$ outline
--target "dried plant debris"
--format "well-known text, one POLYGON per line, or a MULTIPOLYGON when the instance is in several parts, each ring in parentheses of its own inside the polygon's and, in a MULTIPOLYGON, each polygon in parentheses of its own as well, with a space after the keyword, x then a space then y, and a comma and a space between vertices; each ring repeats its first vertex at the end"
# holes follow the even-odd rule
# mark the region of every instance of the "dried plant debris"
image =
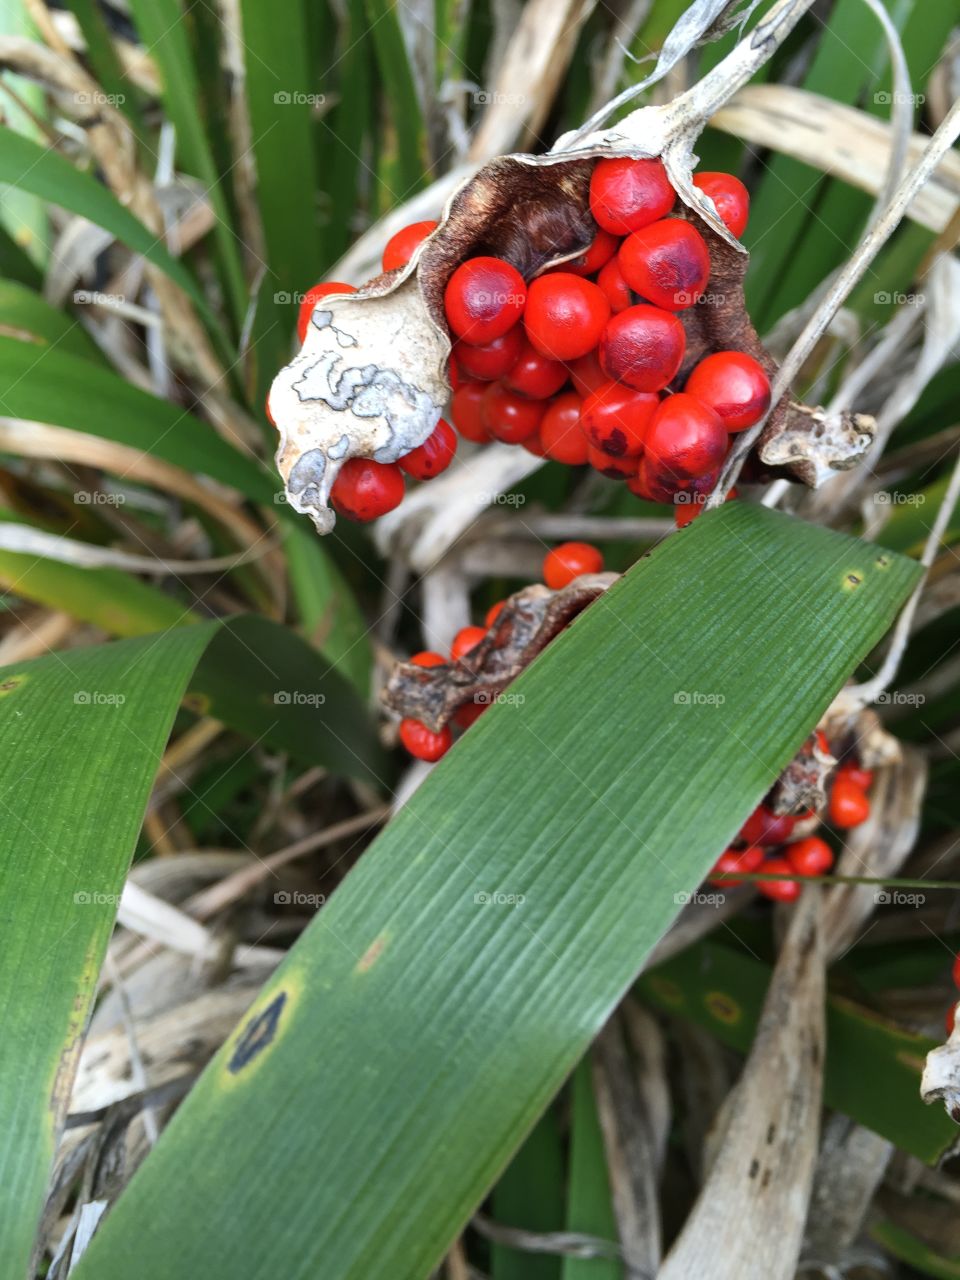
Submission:
POLYGON ((837 765, 837 758, 829 751, 825 751, 817 735, 811 735, 778 779, 765 803, 770 810, 777 814, 801 814, 809 811, 822 812, 827 802, 827 781, 837 765))
POLYGON ((960 1125, 960 1018, 958 1018, 947 1042, 928 1053, 921 1081, 920 1091, 923 1101, 928 1104, 938 1101, 942 1102, 947 1113, 956 1123, 960 1125))
POLYGON ((463 659, 432 667, 421 667, 411 663, 398 664, 382 694, 384 704, 401 716, 418 720, 437 733, 453 718, 457 709, 467 703, 491 704, 561 630, 617 580, 617 574, 584 575, 557 592, 537 583, 510 596, 482 641, 463 659))

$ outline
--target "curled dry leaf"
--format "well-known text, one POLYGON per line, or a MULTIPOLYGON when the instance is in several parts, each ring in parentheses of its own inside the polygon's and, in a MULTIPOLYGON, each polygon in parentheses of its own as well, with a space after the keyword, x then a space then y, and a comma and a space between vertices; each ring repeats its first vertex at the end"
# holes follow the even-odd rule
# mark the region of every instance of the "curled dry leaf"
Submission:
POLYGON ((817 737, 813 735, 805 743, 777 780, 766 803, 773 812, 779 814, 801 814, 811 810, 819 812, 825 807, 827 799, 827 781, 838 760, 828 751, 823 750, 817 737))
POLYGON ((947 1042, 933 1050, 927 1055, 920 1087, 921 1098, 928 1104, 938 1101, 942 1102, 947 1113, 956 1123, 960 1124, 960 1018, 957 1018, 952 1032, 947 1042))
POLYGON ((522 672, 554 637, 618 578, 615 574, 584 575, 557 592, 537 583, 509 597, 482 641, 464 659, 428 668, 409 663, 398 664, 381 695, 384 704, 401 716, 415 718, 437 733, 450 721, 458 708, 468 702, 490 703, 522 672))

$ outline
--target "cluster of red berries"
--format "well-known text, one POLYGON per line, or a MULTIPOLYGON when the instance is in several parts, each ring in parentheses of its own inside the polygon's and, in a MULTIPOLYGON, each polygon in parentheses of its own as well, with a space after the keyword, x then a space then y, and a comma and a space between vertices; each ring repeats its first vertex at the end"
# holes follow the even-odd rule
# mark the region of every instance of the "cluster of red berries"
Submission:
MULTIPOLYGON (((476 443, 497 440, 568 465, 590 465, 608 477, 624 480, 631 491, 650 501, 677 502, 678 524, 688 524, 715 485, 732 434, 756 424, 770 404, 770 385, 764 369, 749 354, 735 350, 713 352, 693 367, 680 389, 676 384, 686 351, 686 332, 679 315, 704 295, 711 269, 708 244, 692 222, 671 215, 677 196, 659 159, 599 160, 591 176, 590 208, 598 230, 587 252, 526 282, 510 263, 488 255, 465 260, 450 276, 444 298, 446 318, 455 338, 450 369, 453 397, 450 416, 461 436, 476 443)), ((746 225, 749 200, 742 182, 728 174, 704 173, 693 180, 713 201, 730 232, 739 237, 746 225)))
MULTIPOLYGON (((553 590, 561 589, 583 574, 600 573, 603 569, 603 556, 597 548, 585 542, 566 542, 548 552, 543 561, 543 576, 545 584, 553 590)), ((501 599, 487 610, 483 626, 472 625, 460 629, 454 638, 448 659, 436 651, 422 651, 412 656, 410 662, 421 667, 433 667, 466 659, 496 622, 505 602, 501 599)), ((401 721, 399 729, 400 741, 410 755, 433 763, 442 757, 453 745, 453 733, 449 724, 437 733, 417 719, 407 717, 401 721)), ((466 702, 454 715, 454 724, 461 730, 467 729, 490 706, 490 700, 466 702)))
MULTIPOLYGON (((816 836, 808 836, 790 841, 795 827, 815 816, 813 811, 799 815, 777 814, 762 803, 748 818, 732 846, 723 853, 711 872, 710 881, 714 885, 731 887, 742 882, 729 877, 758 872, 799 878, 756 881, 757 889, 763 895, 777 901, 793 901, 800 895, 800 879, 824 875, 830 871, 834 862, 834 853, 826 841, 816 836)), ((844 830, 860 825, 870 815, 870 801, 867 793, 873 781, 873 773, 850 760, 839 766, 832 780, 828 797, 827 816, 834 827, 844 830)), ((815 734, 823 751, 828 753, 829 747, 821 730, 815 734)))

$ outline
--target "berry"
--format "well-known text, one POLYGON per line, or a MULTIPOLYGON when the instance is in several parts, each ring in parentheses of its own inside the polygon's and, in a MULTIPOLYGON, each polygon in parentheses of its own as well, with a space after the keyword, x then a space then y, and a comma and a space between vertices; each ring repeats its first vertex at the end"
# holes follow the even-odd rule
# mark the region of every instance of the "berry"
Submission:
POLYGON ((586 397, 601 384, 608 380, 606 375, 599 362, 597 352, 592 350, 585 355, 569 363, 568 367, 575 390, 582 397, 586 397))
POLYGON ((614 257, 602 268, 597 277, 597 283, 607 298, 613 313, 617 314, 633 304, 633 294, 622 273, 618 259, 614 257))
POLYGON ((319 283, 311 287, 304 296, 298 311, 297 328, 298 337, 302 345, 305 339, 314 308, 319 299, 332 294, 351 294, 356 292, 356 287, 340 282, 330 282, 328 283, 319 283))
POLYGON ((946 1037, 950 1038, 953 1034, 955 1022, 956 1009, 956 1005, 951 1005, 947 1011, 945 1018, 946 1037))
MULTIPOLYGON (((674 495, 674 518, 677 529, 683 528, 690 524, 704 509, 707 497, 715 487, 720 475, 717 471, 693 482, 689 489, 684 488, 674 495)), ((738 497, 737 489, 733 488, 728 493, 724 501, 731 501, 738 497)))
POLYGON ((427 668, 434 667, 446 664, 447 660, 443 655, 434 651, 422 651, 413 655, 409 660, 411 664, 427 668))
POLYGON ((837 769, 836 779, 843 778, 866 791, 872 786, 874 779, 874 772, 854 764, 845 762, 837 769))
MULTIPOLYGON (((674 508, 674 518, 676 529, 686 528, 703 510, 704 500, 700 495, 696 495, 693 499, 689 499, 682 502, 676 502, 674 508)), ((677 495, 682 496, 686 499, 687 495, 677 495)))
POLYGON ((749 194, 743 183, 733 175, 721 172, 704 172, 693 175, 693 184, 711 198, 716 208, 717 214, 732 235, 737 238, 741 237, 746 227, 749 214, 749 194))
MULTIPOLYGON (((790 902, 796 900, 800 893, 801 887, 797 880, 770 880, 757 882, 758 891, 765 896, 776 901, 790 902)), ((762 866, 762 870, 771 874, 781 875, 791 873, 794 869, 786 857, 774 857, 766 860, 762 866)))
POLYGON ((521 326, 514 326, 505 333, 484 346, 474 345, 461 341, 454 344, 452 354, 458 367, 467 377, 484 381, 493 381, 509 372, 520 356, 525 344, 521 326))
POLYGON ((460 629, 456 634, 451 646, 451 661, 460 661, 482 641, 486 634, 486 628, 478 626, 467 626, 460 629))
POLYGON ((555 272, 540 277, 531 283, 524 318, 524 323, 529 340, 542 354, 555 360, 572 360, 584 355, 597 345, 610 314, 610 305, 605 295, 595 284, 569 272, 555 272))
POLYGON ((518 271, 508 263, 498 258, 481 256, 463 262, 451 275, 444 292, 444 307, 448 323, 455 334, 469 343, 485 346, 504 334, 519 320, 527 299, 526 286, 518 271))
POLYGON ((603 384, 584 400, 581 415, 581 426, 589 442, 602 451, 615 457, 638 457, 643 451, 644 433, 660 400, 655 394, 635 391, 613 380, 603 384))
POLYGON ((765 857, 763 849, 755 846, 749 846, 743 850, 728 849, 722 854, 713 868, 709 879, 710 883, 722 887, 735 887, 743 882, 741 880, 729 878, 730 873, 751 873, 758 870, 765 857))
POLYGON ((679 370, 684 355, 686 338, 682 324, 675 315, 654 306, 639 304, 627 308, 611 318, 603 331, 599 349, 600 363, 608 378, 621 381, 638 391, 651 392, 663 390, 673 379, 679 370))
POLYGON ((580 424, 582 401, 576 393, 569 392, 556 398, 548 408, 539 428, 540 439, 547 457, 558 462, 573 466, 586 464, 587 460, 587 441, 580 424))
POLYGON ((645 449, 650 466, 677 480, 691 479, 706 476, 719 468, 727 448, 728 440, 726 431, 718 415, 694 397, 686 394, 675 394, 664 399, 656 409, 646 432, 645 449))
POLYGON ((469 381, 461 384, 453 395, 450 410, 454 425, 463 438, 476 443, 486 443, 492 438, 483 421, 482 410, 482 401, 489 384, 477 381, 469 381))
POLYGON ((419 481, 428 481, 443 472, 450 464, 456 452, 457 444, 456 435, 453 429, 442 417, 434 430, 423 444, 415 448, 399 460, 398 464, 404 472, 419 481))
POLYGON ((738 834, 738 839, 748 844, 769 847, 783 843, 789 839, 797 820, 793 815, 777 815, 761 804, 749 817, 738 834))
POLYGON ((694 304, 704 291, 710 276, 710 257, 706 242, 693 225, 680 219, 672 218, 660 221, 633 233, 624 241, 619 253, 619 263, 624 277, 630 287, 652 303, 671 311, 679 311, 694 304))
POLYGON ((422 221, 407 226, 396 233, 386 244, 382 258, 382 267, 385 272, 401 268, 407 264, 422 241, 428 237, 439 225, 436 221, 422 221))
POLYGON ((634 457, 617 457, 598 448, 588 442, 587 455, 587 461, 590 466, 608 478, 631 481, 636 477, 638 469, 638 459, 634 457))
POLYGON ((620 239, 606 230, 600 229, 588 249, 578 257, 551 269, 551 271, 561 271, 568 272, 581 276, 592 276, 613 258, 619 246, 620 239))
POLYGON ((518 356, 503 380, 505 387, 531 399, 545 399, 555 394, 567 382, 568 370, 563 364, 544 355, 538 350, 521 334, 518 356))
POLYGON ((445 726, 438 734, 416 719, 406 718, 400 722, 399 735, 401 743, 412 756, 432 763, 438 760, 448 751, 452 744, 452 733, 449 726, 445 726))
POLYGON ((492 437, 506 443, 520 443, 535 433, 545 412, 546 407, 542 401, 528 399, 506 388, 500 383, 488 384, 481 406, 482 422, 492 437))
POLYGON ((786 856, 792 868, 801 876, 818 876, 827 873, 834 864, 834 854, 829 845, 819 837, 809 837, 797 841, 789 845, 786 850, 786 856))
POLYGON ((402 472, 396 464, 384 464, 365 458, 351 457, 344 462, 332 486, 330 498, 334 509, 346 518, 360 522, 371 521, 385 514, 400 504, 404 495, 404 481, 402 472))
POLYGON ((687 380, 685 391, 711 407, 720 417, 728 431, 737 431, 750 427, 760 420, 770 404, 771 390, 767 375, 759 363, 747 354, 737 351, 721 351, 709 355, 697 364, 687 380))
POLYGON ((463 729, 469 728, 492 704, 488 702, 479 703, 471 701, 461 705, 454 714, 454 719, 457 725, 463 729))
POLYGON ((505 600, 501 600, 494 603, 487 611, 484 618, 484 624, 487 629, 494 625, 505 605, 505 600))
POLYGON ((603 556, 595 546, 582 542, 572 541, 561 544, 546 554, 543 563, 543 575, 545 584, 552 589, 558 590, 570 584, 573 580, 582 575, 603 572, 603 556))
POLYGON ((660 159, 641 159, 619 158, 599 160, 591 176, 590 191, 590 207, 595 220, 601 228, 618 235, 625 235, 664 217, 673 207, 676 197, 660 159))
POLYGON ((545 449, 541 439, 539 429, 529 436, 520 441, 520 447, 536 457, 542 458, 546 457, 545 449))
POLYGON ((834 781, 829 800, 828 810, 831 821, 836 826, 843 829, 853 828, 864 822, 869 816, 871 807, 869 799, 863 788, 838 773, 834 781))

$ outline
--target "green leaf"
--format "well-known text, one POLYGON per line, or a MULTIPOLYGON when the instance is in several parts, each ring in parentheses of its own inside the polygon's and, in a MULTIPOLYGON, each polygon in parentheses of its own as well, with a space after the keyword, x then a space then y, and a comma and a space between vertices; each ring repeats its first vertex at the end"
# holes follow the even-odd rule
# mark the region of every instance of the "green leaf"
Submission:
POLYGON ((139 107, 139 94, 130 80, 126 77, 103 12, 95 0, 68 0, 69 7, 76 18, 86 45, 86 56, 97 80, 107 94, 112 96, 118 109, 125 115, 140 140, 146 136, 139 107))
POLYGON ((104 646, 60 652, 0 670, 0 863, 4 868, 0 905, 4 942, 0 964, 0 1017, 16 1053, 0 1057, 0 1110, 6 1119, 0 1163, 0 1274, 24 1277, 57 1136, 106 944, 153 780, 178 706, 188 685, 194 691, 193 704, 231 722, 243 722, 261 738, 370 783, 381 763, 375 736, 359 700, 301 640, 280 626, 252 617, 222 623, 206 623, 104 646))
MULTIPOLYGON (((590 1061, 586 1057, 578 1066, 573 1077, 570 1151, 566 1230, 573 1232, 584 1233, 616 1243, 618 1232, 613 1208, 608 1169, 596 1105, 590 1061)), ((623 1268, 618 1261, 611 1259, 586 1259, 566 1258, 563 1263, 562 1280, 622 1280, 623 1268)))
POLYGON ((388 133, 387 145, 390 162, 380 174, 387 187, 388 207, 408 199, 422 184, 427 165, 425 129, 421 107, 398 13, 398 7, 393 0, 365 0, 370 30, 386 100, 385 122, 388 133))
MULTIPOLYGON (((563 1229, 563 1168, 559 1128, 555 1111, 549 1108, 540 1119, 494 1188, 492 1198, 492 1212, 496 1223, 535 1232, 555 1232, 563 1229)), ((491 1247, 491 1280, 560 1280, 560 1258, 547 1254, 536 1254, 495 1243, 491 1247)))
POLYGON ((2 333, 17 340, 35 343, 39 348, 54 347, 62 352, 106 367, 106 359, 77 319, 50 305, 41 294, 16 281, 0 278, 0 315, 2 319, 2 333))
POLYGON ((575 621, 510 688, 514 700, 494 705, 433 771, 320 912, 192 1091, 92 1243, 76 1273, 78 1280, 164 1280, 171 1274, 299 1280, 413 1280, 428 1273, 572 1069, 706 870, 790 758, 855 664, 878 641, 919 574, 916 565, 851 539, 746 503, 730 503, 662 543, 575 621))

